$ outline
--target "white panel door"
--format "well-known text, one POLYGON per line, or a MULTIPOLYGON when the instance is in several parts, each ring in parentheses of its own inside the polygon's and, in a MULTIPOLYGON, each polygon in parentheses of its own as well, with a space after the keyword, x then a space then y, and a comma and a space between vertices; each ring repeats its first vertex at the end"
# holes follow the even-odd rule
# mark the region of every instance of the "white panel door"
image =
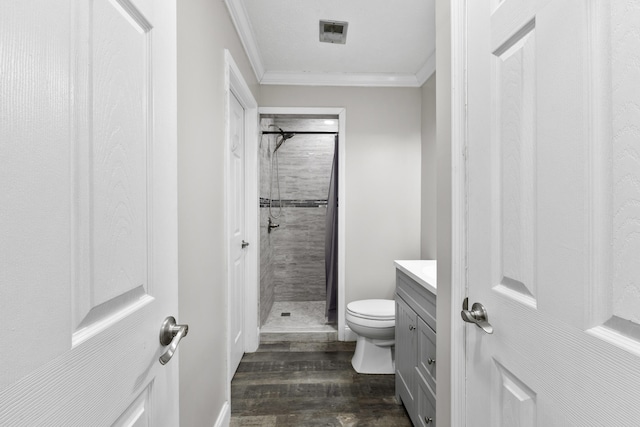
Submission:
POLYGON ((228 204, 229 250, 229 307, 230 371, 230 377, 234 374, 238 367, 245 350, 244 341, 244 299, 246 255, 245 226, 245 159, 244 152, 245 148, 244 133, 244 109, 234 94, 231 93, 229 107, 230 115, 229 180, 228 204))
POLYGON ((177 315, 177 248, 175 3, 171 1, 131 0, 25 0, 0 2, 0 322, 3 326, 0 354, 0 425, 5 426, 174 426, 178 424, 178 361, 163 366, 157 361, 166 348, 159 344, 159 329, 166 315, 177 315))
POLYGON ((636 0, 476 0, 468 3, 468 155, 467 162, 468 242, 468 303, 481 302, 495 331, 491 336, 472 324, 467 325, 467 424, 477 426, 640 426, 640 202, 640 3, 636 0))

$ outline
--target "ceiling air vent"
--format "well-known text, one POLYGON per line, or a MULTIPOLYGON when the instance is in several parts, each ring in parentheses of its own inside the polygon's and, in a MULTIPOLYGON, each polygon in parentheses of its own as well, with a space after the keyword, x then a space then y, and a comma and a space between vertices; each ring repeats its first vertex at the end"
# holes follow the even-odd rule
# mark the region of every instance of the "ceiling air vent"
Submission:
POLYGON ((319 38, 320 42, 339 44, 346 44, 346 39, 348 26, 348 22, 334 21, 329 21, 321 20, 319 23, 319 38))

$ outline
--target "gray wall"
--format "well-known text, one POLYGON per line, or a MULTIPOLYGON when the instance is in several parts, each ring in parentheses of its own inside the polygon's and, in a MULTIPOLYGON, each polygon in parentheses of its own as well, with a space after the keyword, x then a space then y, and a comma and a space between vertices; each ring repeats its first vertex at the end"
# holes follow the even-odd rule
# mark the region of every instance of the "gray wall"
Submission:
POLYGON ((261 86, 261 107, 346 107, 346 174, 345 179, 346 237, 346 302, 368 298, 392 298, 395 290, 395 276, 394 259, 420 259, 420 212, 421 88, 306 87, 302 86, 261 86))
POLYGON ((224 143, 225 137, 224 48, 229 49, 256 98, 260 95, 258 85, 223 1, 195 0, 181 0, 177 2, 178 96, 179 288, 179 321, 190 325, 189 337, 181 342, 179 351, 180 387, 180 426, 185 427, 213 426, 226 400, 227 383, 227 310, 224 214, 224 143))
POLYGON ((433 74, 422 87, 422 131, 421 174, 421 259, 436 259, 437 249, 437 225, 436 221, 437 195, 437 160, 436 117, 436 75, 433 74))

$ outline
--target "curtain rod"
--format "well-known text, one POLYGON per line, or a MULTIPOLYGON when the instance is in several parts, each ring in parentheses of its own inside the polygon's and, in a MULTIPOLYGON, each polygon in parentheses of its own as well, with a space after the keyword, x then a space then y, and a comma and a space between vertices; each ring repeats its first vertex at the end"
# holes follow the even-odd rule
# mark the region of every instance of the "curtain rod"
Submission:
MULTIPOLYGON (((322 131, 283 131, 287 134, 321 134, 334 135, 338 135, 339 133, 340 132, 322 131)), ((262 131, 262 134, 276 134, 281 135, 283 132, 277 131, 262 131)))

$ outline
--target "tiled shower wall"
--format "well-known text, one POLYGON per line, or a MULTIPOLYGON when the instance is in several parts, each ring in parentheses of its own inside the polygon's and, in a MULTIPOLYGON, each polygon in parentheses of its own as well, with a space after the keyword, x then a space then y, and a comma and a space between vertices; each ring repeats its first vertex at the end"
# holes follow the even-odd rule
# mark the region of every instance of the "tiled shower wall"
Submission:
MULTIPOLYGON (((271 240, 271 235, 267 231, 267 227, 269 215, 268 209, 261 202, 260 207, 260 317, 260 325, 264 324, 273 305, 275 295, 274 288, 275 283, 273 278, 274 266, 272 261, 273 247, 271 240)), ((269 180, 271 152, 275 144, 275 137, 271 135, 263 135, 260 141, 259 150, 260 184, 260 199, 265 201, 269 196, 269 180)), ((269 124, 273 123, 273 119, 262 119, 261 124, 263 130, 269 130, 269 124)))
MULTIPOLYGON (((268 217, 269 183, 271 168, 271 156, 277 137, 264 135, 260 146, 261 192, 261 286, 260 317, 263 325, 274 301, 322 301, 326 299, 325 282, 325 234, 326 206, 334 149, 334 135, 297 135, 285 142, 277 152, 280 178, 280 197, 284 201, 281 214, 277 204, 278 196, 276 182, 274 175, 273 197, 276 201, 272 209, 273 214, 280 217, 271 220, 280 226, 267 234, 268 217)), ((297 119, 284 122, 276 120, 276 124, 286 130, 312 130, 307 119, 297 119)), ((266 130, 269 123, 274 123, 273 119, 262 119, 262 128, 266 130)))

